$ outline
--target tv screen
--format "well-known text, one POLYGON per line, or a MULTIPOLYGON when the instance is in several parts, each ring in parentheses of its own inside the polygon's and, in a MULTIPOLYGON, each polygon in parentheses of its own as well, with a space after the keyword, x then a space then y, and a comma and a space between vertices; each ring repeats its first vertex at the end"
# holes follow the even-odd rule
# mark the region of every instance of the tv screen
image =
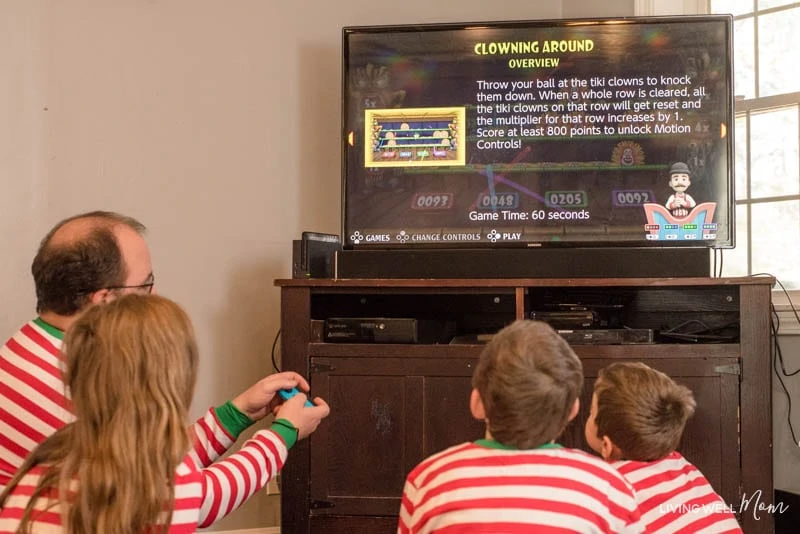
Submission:
POLYGON ((734 246, 732 17, 712 16, 529 21, 397 26, 345 27, 343 31, 343 244, 347 249, 631 246, 729 248, 734 246))

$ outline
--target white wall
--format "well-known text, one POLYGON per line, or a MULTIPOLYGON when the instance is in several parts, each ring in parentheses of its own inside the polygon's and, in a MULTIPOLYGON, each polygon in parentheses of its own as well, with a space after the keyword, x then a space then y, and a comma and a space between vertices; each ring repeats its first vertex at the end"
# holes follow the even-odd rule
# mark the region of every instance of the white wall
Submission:
POLYGON ((11 332, 23 321, 29 318, 35 307, 35 298, 29 268, 38 243, 46 229, 45 216, 47 189, 46 160, 44 156, 48 142, 47 129, 46 90, 48 41, 44 25, 45 1, 16 2, 9 0, 0 0, 0 112, 0 181, 2 188, 0 200, 0 294, 2 301, 0 308, 0 332, 11 332))
MULTIPOLYGON (((773 439, 774 461, 774 483, 776 488, 800 494, 800 445, 793 439, 789 423, 790 414, 795 437, 800 441, 800 374, 788 377, 781 375, 786 388, 791 396, 791 415, 789 400, 777 377, 773 374, 772 394, 773 402, 773 439)), ((780 336, 780 346, 786 372, 792 373, 800 369, 800 336, 796 335, 780 336)), ((781 369, 780 363, 777 369, 781 369)))

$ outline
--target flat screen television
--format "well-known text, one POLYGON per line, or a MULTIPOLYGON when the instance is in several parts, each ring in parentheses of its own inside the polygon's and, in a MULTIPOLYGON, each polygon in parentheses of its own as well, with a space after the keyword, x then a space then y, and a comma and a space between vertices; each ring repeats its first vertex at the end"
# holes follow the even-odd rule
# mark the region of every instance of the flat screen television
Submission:
POLYGON ((734 214, 732 16, 700 16, 551 20, 354 27, 343 28, 343 245, 345 249, 478 249, 539 247, 667 247, 732 248, 734 244, 734 214))

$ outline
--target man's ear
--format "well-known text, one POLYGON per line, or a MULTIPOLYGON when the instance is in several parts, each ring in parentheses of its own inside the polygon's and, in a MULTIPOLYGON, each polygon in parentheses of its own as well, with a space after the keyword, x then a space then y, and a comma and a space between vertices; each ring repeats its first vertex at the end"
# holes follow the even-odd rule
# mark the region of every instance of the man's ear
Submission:
POLYGON ((569 415, 568 421, 572 421, 578 414, 580 409, 580 402, 579 398, 576 398, 573 405, 569 415))
POLYGON ((620 450, 611 440, 608 435, 604 435, 601 439, 601 450, 599 451, 604 460, 609 461, 617 461, 622 459, 622 454, 620 450))
POLYGON ((112 291, 108 289, 101 289, 94 292, 90 294, 90 304, 98 304, 110 302, 115 297, 112 291))
POLYGON ((470 397, 470 410, 473 417, 478 420, 482 421, 486 421, 486 414, 484 406, 479 393, 477 389, 472 389, 470 397))

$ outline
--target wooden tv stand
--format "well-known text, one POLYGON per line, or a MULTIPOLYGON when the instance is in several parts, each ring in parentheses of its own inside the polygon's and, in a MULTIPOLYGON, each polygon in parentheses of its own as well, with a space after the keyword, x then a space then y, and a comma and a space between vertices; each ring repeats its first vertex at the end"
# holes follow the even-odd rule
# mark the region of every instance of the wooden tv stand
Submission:
POLYGON ((593 383, 599 369, 617 360, 642 360, 693 389, 698 407, 684 434, 681 452, 699 467, 728 504, 738 510, 744 531, 750 534, 773 532, 773 517, 755 506, 771 503, 773 492, 772 466, 771 361, 770 308, 772 277, 740 278, 444 279, 285 279, 274 282, 281 290, 281 366, 309 377, 313 394, 323 397, 331 406, 331 415, 309 439, 296 444, 282 473, 282 530, 283 534, 395 533, 403 483, 408 471, 426 456, 451 445, 480 438, 484 427, 470 417, 468 406, 471 373, 482 346, 470 337, 494 331, 543 307, 561 304, 589 305, 611 327, 652 328, 656 333, 656 343, 623 345, 573 345, 583 362, 586 379, 581 414, 560 440, 564 445, 584 448, 583 429, 593 383), (332 317, 384 317, 450 321, 465 344, 359 343, 325 343, 322 328, 325 320, 332 317), (711 337, 685 336, 703 328, 711 337), (678 337, 664 337, 671 329, 678 337))

